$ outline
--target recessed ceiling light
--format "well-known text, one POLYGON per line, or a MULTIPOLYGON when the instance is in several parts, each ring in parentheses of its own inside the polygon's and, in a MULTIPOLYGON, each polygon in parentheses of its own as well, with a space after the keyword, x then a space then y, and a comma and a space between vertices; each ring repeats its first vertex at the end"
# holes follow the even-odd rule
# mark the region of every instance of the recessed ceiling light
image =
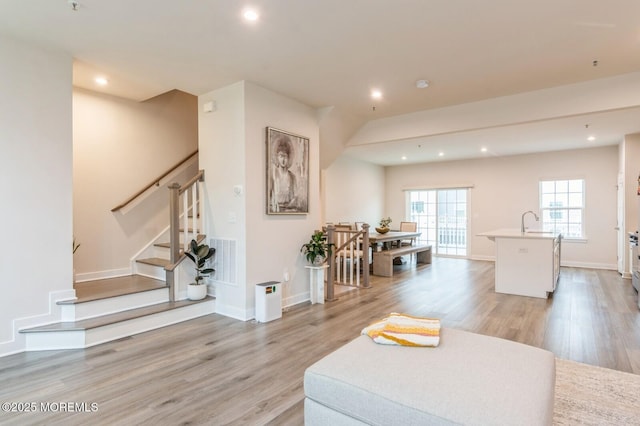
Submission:
POLYGON ((487 148, 486 147, 482 147, 481 150, 482 153, 487 152, 487 148))
POLYGON ((597 138, 594 136, 590 136, 586 139, 589 141, 593 141, 597 138))
POLYGON ((429 81, 427 80, 417 80, 416 83, 416 87, 422 89, 427 88, 429 85, 429 81))
POLYGON ((374 99, 381 99, 382 97, 382 92, 379 90, 375 89, 371 91, 371 97, 374 99))
POLYGON ((248 21, 253 22, 257 21, 259 17, 259 15, 257 11, 253 9, 248 9, 244 10, 243 15, 244 19, 248 21))
POLYGON ((108 84, 108 80, 104 77, 96 77, 95 80, 96 83, 101 86, 104 86, 108 84))
POLYGON ((441 157, 444 156, 444 152, 439 152, 439 154, 437 154, 441 157))
POLYGON ((401 158, 402 160, 406 160, 408 158, 406 156, 402 156, 401 158))

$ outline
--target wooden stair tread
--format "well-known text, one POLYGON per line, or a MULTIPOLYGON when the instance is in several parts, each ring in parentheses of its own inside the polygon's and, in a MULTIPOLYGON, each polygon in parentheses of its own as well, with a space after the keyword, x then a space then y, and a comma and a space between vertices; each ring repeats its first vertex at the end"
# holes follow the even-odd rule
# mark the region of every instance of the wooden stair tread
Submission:
POLYGON ((71 331, 79 331, 88 330, 151 315, 176 309, 187 306, 214 300, 210 295, 205 298, 197 301, 186 300, 171 302, 166 302, 149 306, 124 311, 112 314, 77 321, 67 322, 62 322, 20 330, 21 333, 42 332, 71 331))
POLYGON ((103 299, 137 293, 165 288, 168 288, 167 284, 163 281, 139 275, 131 275, 127 276, 89 281, 77 283, 73 284, 76 294, 76 299, 56 302, 61 305, 76 304, 103 299))
POLYGON ((136 262, 141 263, 148 264, 154 266, 165 267, 169 265, 170 263, 171 262, 167 259, 160 258, 156 257, 151 257, 153 258, 137 259, 136 258, 136 262))
MULTIPOLYGON (((170 248, 170 243, 168 242, 162 242, 160 243, 155 243, 154 246, 166 248, 170 248)), ((196 240, 198 243, 199 244, 204 240, 205 236, 206 235, 199 234, 196 236, 196 240)), ((181 248, 180 253, 184 252, 183 251, 181 248)))

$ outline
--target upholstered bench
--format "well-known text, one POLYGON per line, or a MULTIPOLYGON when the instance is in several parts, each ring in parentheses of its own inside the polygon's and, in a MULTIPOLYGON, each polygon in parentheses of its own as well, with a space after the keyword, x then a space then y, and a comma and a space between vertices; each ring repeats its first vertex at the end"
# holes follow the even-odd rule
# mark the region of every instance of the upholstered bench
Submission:
POLYGON ((360 336, 307 368, 304 377, 305 402, 304 409, 305 425, 411 425, 446 424, 487 425, 538 425, 551 424, 554 406, 555 358, 552 352, 502 339, 451 329, 443 328, 439 346, 434 348, 420 348, 376 344, 367 336, 360 336))

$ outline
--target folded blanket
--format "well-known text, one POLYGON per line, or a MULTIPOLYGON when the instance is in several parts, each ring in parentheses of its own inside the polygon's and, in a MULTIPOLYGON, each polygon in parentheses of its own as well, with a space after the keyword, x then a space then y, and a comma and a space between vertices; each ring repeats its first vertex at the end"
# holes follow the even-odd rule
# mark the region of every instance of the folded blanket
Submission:
POLYGON ((435 347, 439 345, 440 320, 438 319, 416 317, 404 314, 392 313, 389 316, 368 326, 363 329, 361 334, 370 336, 377 343, 381 344, 426 347, 435 347))

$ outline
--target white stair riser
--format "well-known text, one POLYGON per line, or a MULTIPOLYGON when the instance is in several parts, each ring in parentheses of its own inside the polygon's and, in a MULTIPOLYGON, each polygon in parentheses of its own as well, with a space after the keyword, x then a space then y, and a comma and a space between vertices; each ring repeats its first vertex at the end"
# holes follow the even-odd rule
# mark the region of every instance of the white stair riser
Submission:
POLYGON ((185 321, 202 316, 211 314, 215 312, 215 300, 199 303, 131 320, 91 330, 87 333, 86 343, 87 347, 152 330, 185 321))
POLYGON ((71 330, 67 331, 47 331, 26 333, 26 351, 72 349, 80 349, 115 340, 188 320, 210 314, 215 312, 215 300, 204 302, 154 314, 101 327, 84 331, 71 330))
POLYGON ((143 292, 130 294, 76 304, 67 304, 61 305, 61 321, 67 322, 96 317, 151 305, 169 301, 169 291, 167 287, 143 292))
POLYGON ((134 262, 135 264, 135 272, 136 274, 156 279, 164 281, 166 278, 166 273, 163 267, 156 266, 142 263, 138 262, 134 262))
POLYGON ((68 331, 43 332, 25 333, 26 351, 50 350, 54 350, 78 348, 84 347, 85 337, 85 331, 68 330, 68 331))
POLYGON ((155 257, 169 259, 170 257, 170 249, 167 247, 155 246, 154 244, 152 251, 152 253, 150 257, 155 257))

